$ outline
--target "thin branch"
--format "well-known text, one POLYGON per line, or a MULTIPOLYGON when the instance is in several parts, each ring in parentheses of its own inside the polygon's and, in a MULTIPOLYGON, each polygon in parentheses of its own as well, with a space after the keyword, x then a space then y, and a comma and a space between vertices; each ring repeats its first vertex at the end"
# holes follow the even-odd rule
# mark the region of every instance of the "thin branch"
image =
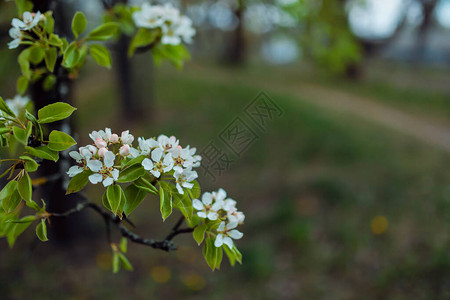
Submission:
MULTIPOLYGON (((164 240, 160 241, 143 238, 130 230, 121 223, 121 219, 115 215, 105 211, 99 205, 88 201, 77 203, 76 207, 62 213, 50 213, 51 217, 66 218, 73 214, 80 212, 86 208, 90 208, 99 214, 104 218, 107 231, 107 238, 109 243, 111 244, 110 229, 110 224, 114 224, 118 229, 123 237, 127 237, 130 241, 157 249, 168 251, 176 250, 178 248, 173 244, 172 240, 177 234, 192 232, 194 228, 179 228, 184 221, 184 217, 181 218, 173 228, 171 232, 164 240)), ((132 224, 128 219, 124 220, 132 224)), ((79 196, 86 199, 83 195, 79 196)))

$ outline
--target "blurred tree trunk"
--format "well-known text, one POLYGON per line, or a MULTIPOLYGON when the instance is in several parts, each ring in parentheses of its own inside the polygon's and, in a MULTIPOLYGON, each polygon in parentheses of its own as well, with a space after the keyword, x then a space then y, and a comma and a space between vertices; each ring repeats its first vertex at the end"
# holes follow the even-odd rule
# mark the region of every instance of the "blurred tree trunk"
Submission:
POLYGON ((245 58, 245 52, 246 44, 245 46, 244 28, 243 21, 245 8, 244 4, 244 0, 238 0, 237 5, 234 10, 234 13, 237 18, 238 22, 237 27, 233 31, 228 44, 225 48, 227 52, 225 54, 225 60, 229 63, 235 65, 240 65, 244 62, 245 58))
MULTIPOLYGON (((143 119, 144 115, 149 116, 143 103, 141 94, 138 92, 139 90, 133 75, 133 66, 128 56, 128 50, 130 43, 130 37, 122 33, 119 40, 113 44, 112 49, 114 52, 114 57, 113 64, 115 69, 116 79, 118 84, 119 94, 119 100, 123 117, 128 121, 136 122, 143 119)), ((122 4, 127 5, 129 0, 103 0, 103 5, 106 10, 110 9, 117 4, 122 4)), ((150 96, 146 101, 151 102, 150 96)), ((152 120, 149 117, 147 121, 152 120)))
POLYGON ((435 8, 438 1, 436 0, 421 0, 420 2, 422 6, 423 18, 421 23, 418 29, 417 36, 417 40, 415 57, 415 61, 418 62, 424 59, 426 49, 429 30, 432 24, 433 14, 435 8))
MULTIPOLYGON (((66 173, 72 163, 66 154, 60 153, 60 157, 57 163, 46 160, 42 160, 39 176, 48 177, 49 181, 39 188, 42 198, 46 201, 48 211, 57 212, 61 212, 73 207, 75 202, 71 199, 77 200, 74 196, 69 199, 65 195, 65 185, 69 182, 66 173)), ((69 78, 67 70, 61 66, 61 60, 59 60, 55 66, 56 83, 51 90, 43 90, 43 78, 33 83, 30 87, 31 97, 37 110, 49 104, 61 101, 73 104, 72 94, 73 88, 72 80, 69 78)), ((71 19, 61 1, 43 0, 34 0, 34 11, 38 11, 45 12, 51 9, 54 13, 55 23, 55 33, 66 38, 71 38, 71 19)), ((81 215, 78 215, 66 220, 52 219, 52 223, 49 232, 51 240, 61 243, 69 240, 79 232, 81 215)), ((57 122, 48 124, 48 133, 54 130, 62 131, 73 136, 74 128, 72 118, 57 122)))

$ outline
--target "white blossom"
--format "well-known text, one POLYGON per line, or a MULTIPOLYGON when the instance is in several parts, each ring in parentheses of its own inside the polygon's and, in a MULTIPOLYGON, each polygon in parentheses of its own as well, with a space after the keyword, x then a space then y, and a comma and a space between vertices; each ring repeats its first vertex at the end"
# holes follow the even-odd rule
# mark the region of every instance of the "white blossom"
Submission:
POLYGON ((174 177, 176 181, 176 187, 178 191, 180 194, 184 194, 183 188, 191 189, 194 185, 194 184, 190 182, 194 181, 198 176, 197 171, 193 171, 189 168, 181 171, 175 170, 174 175, 174 177))
POLYGON ((163 7, 159 6, 152 6, 147 3, 144 3, 139 11, 134 12, 132 16, 135 23, 137 27, 147 28, 151 29, 159 27, 163 25, 165 21, 164 17, 164 11, 163 7))
POLYGON ((165 135, 160 135, 157 140, 157 141, 159 145, 166 153, 175 148, 179 145, 179 140, 174 137, 175 136, 168 137, 165 135))
POLYGON ((172 157, 170 153, 166 154, 164 154, 164 152, 161 148, 157 148, 152 151, 151 156, 151 161, 149 158, 145 158, 142 162, 142 164, 145 170, 150 171, 156 178, 160 177, 162 173, 169 172, 173 167, 173 161, 172 157))
POLYGON ((26 96, 24 96, 16 95, 13 99, 9 99, 5 100, 6 105, 13 111, 15 115, 20 115, 25 112, 25 110, 30 101, 30 98, 26 96))
POLYGON ((11 29, 10 27, 9 34, 12 39, 13 39, 12 41, 8 43, 8 47, 9 49, 13 49, 17 48, 22 40, 23 35, 21 31, 21 30, 16 27, 12 27, 11 29))
POLYGON ((222 207, 222 203, 220 202, 215 202, 214 204, 214 198, 212 193, 206 192, 202 195, 202 201, 195 199, 193 201, 193 207, 198 211, 197 215, 202 218, 207 218, 211 220, 217 220, 219 216, 218 211, 223 208, 222 207))
POLYGON ((41 20, 41 14, 39 11, 36 13, 24 12, 23 15, 23 20, 22 20, 15 18, 12 21, 12 26, 21 30, 29 30, 36 26, 41 20))
POLYGON ((88 161, 87 165, 91 171, 96 173, 89 176, 89 181, 94 184, 102 182, 105 187, 110 185, 117 180, 119 175, 119 171, 112 166, 114 166, 115 154, 109 151, 104 154, 103 161, 97 160, 92 160, 88 161))
MULTIPOLYGON (((79 151, 73 151, 69 152, 69 156, 73 158, 77 163, 77 165, 70 167, 67 173, 69 177, 73 177, 78 174, 82 173, 83 171, 87 169, 87 164, 90 159, 95 155, 88 146, 86 147, 81 147, 80 146, 79 151)), ((92 148, 96 149, 95 147, 92 148)))
POLYGON ((130 134, 129 135, 129 130, 128 130, 121 132, 121 138, 120 138, 123 144, 126 144, 131 145, 134 140, 134 136, 130 134))
POLYGON ((231 250, 233 247, 233 243, 232 239, 238 239, 242 238, 243 235, 244 234, 233 228, 236 228, 238 224, 237 221, 233 220, 228 223, 223 222, 222 221, 217 229, 218 233, 214 244, 216 247, 220 247, 224 244, 226 244, 231 250))

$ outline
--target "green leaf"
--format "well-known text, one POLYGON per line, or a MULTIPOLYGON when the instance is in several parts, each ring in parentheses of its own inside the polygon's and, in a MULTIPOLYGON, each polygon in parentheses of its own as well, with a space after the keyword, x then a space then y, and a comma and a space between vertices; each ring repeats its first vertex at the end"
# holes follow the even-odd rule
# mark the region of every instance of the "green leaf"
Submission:
POLYGON ((194 186, 190 189, 185 189, 189 195, 191 199, 199 199, 201 194, 201 189, 199 183, 197 181, 193 181, 194 186))
POLYGON ((207 227, 206 225, 200 225, 195 228, 193 232, 193 236, 195 240, 198 244, 199 245, 203 242, 205 235, 205 234, 207 227))
POLYGON ((23 75, 19 77, 17 81, 16 88, 18 94, 23 95, 26 91, 28 87, 29 83, 29 80, 23 75))
POLYGON ((114 274, 118 273, 120 269, 120 262, 119 253, 117 252, 113 252, 113 260, 112 258, 113 272, 114 274))
POLYGON ((60 37, 54 34, 50 34, 49 41, 48 41, 50 45, 60 48, 64 45, 64 43, 63 39, 59 38, 60 37))
POLYGON ((19 204, 21 200, 21 198, 18 192, 18 182, 14 180, 12 180, 1 190, 0 194, 1 204, 6 213, 9 213, 15 210, 19 204))
POLYGON ((154 30, 144 28, 140 28, 136 34, 131 42, 128 51, 129 58, 133 55, 137 48, 147 46, 153 43, 160 34, 160 30, 152 29, 154 30))
POLYGON ((108 202, 112 212, 116 215, 120 206, 122 194, 121 187, 118 185, 110 185, 107 189, 106 193, 108 202))
POLYGON ((138 164, 135 164, 125 169, 121 170, 117 181, 122 183, 131 182, 136 180, 145 174, 145 170, 142 165, 138 164))
POLYGON ((32 201, 26 202, 26 204, 27 206, 35 210, 36 211, 41 211, 41 209, 37 203, 35 201, 31 200, 32 201))
POLYGON ((39 165, 37 163, 35 160, 28 156, 20 156, 19 158, 23 160, 25 165, 25 170, 28 172, 33 172, 37 170, 39 165))
POLYGON ((31 114, 27 111, 26 111, 25 115, 28 120, 32 122, 33 125, 35 130, 36 138, 41 141, 43 140, 43 133, 42 128, 35 116, 31 114))
POLYGON ((18 14, 20 16, 22 16, 24 12, 31 11, 33 10, 33 4, 31 1, 27 0, 15 0, 16 5, 18 14))
POLYGON ((83 171, 83 172, 76 175, 71 179, 67 188, 67 190, 66 194, 74 193, 79 191, 86 186, 89 181, 89 177, 92 173, 91 171, 87 170, 83 171))
POLYGON ((45 78, 43 82, 43 87, 45 91, 49 91, 53 89, 55 85, 57 80, 56 76, 52 74, 48 74, 45 78))
POLYGON ((132 165, 137 164, 141 164, 142 162, 145 158, 145 156, 138 156, 138 157, 131 159, 129 159, 122 161, 122 167, 125 168, 126 168, 132 165))
POLYGON ((79 35, 83 33, 87 25, 87 21, 85 15, 81 12, 76 12, 72 20, 72 24, 71 25, 72 31, 76 39, 79 35))
POLYGON ((233 249, 230 249, 227 245, 223 245, 222 248, 225 252, 228 257, 229 261, 231 266, 234 266, 237 260, 241 265, 242 263, 242 255, 238 250, 235 245, 233 245, 233 249))
POLYGON ((70 116, 70 115, 77 109, 66 103, 62 102, 58 102, 46 106, 42 108, 38 111, 38 115, 39 123, 43 124, 45 123, 49 123, 64 119, 70 116))
POLYGON ((43 242, 48 241, 47 233, 47 229, 46 224, 44 219, 41 219, 41 223, 38 224, 36 228, 36 234, 39 239, 43 242))
POLYGON ((18 127, 14 126, 16 127, 13 127, 13 132, 14 136, 21 144, 26 145, 27 145, 27 140, 26 131, 22 128, 18 127))
POLYGON ((20 53, 18 57, 18 62, 21 68, 22 73, 27 79, 31 79, 32 71, 31 73, 30 66, 29 56, 30 52, 28 48, 27 48, 20 53))
POLYGON ((187 219, 188 223, 192 217, 193 213, 193 211, 192 200, 189 198, 186 188, 184 194, 178 194, 177 192, 173 193, 173 205, 179 209, 185 217, 187 219))
POLYGON ((80 56, 80 52, 76 43, 72 42, 66 49, 64 52, 62 65, 67 68, 72 68, 76 65, 78 61, 80 56))
POLYGON ((45 51, 44 56, 45 61, 47 69, 50 71, 48 72, 52 72, 54 71, 54 67, 57 59, 57 49, 53 47, 51 47, 45 51))
POLYGON ((51 150, 46 146, 40 146, 35 148, 27 146, 26 145, 25 149, 28 153, 34 156, 45 159, 54 161, 55 162, 59 159, 59 155, 58 152, 51 150))
POLYGON ((126 202, 124 208, 124 212, 126 216, 130 215, 140 204, 144 199, 146 196, 146 191, 142 189, 139 188, 133 184, 131 184, 124 190, 126 197, 126 202))
POLYGON ((4 101, 1 96, 0 99, 0 110, 7 114, 8 115, 15 118, 16 116, 12 110, 7 106, 5 101, 4 101))
POLYGON ((127 259, 123 253, 118 253, 120 260, 121 261, 123 266, 126 270, 131 271, 133 270, 133 268, 131 264, 128 259, 127 259))
POLYGON ((3 127, 1 128, 0 129, 0 135, 2 135, 6 133, 10 133, 11 132, 11 128, 7 127, 3 127))
POLYGON ((32 222, 25 222, 23 223, 19 223, 11 224, 7 238, 9 246, 12 248, 17 238, 30 226, 32 222))
POLYGON ((209 237, 205 239, 205 243, 203 247, 203 254, 207 263, 209 266, 213 271, 216 269, 220 269, 220 265, 222 260, 223 252, 221 247, 215 247, 213 238, 209 237))
POLYGON ((119 28, 118 24, 113 22, 109 22, 104 24, 103 24, 94 29, 88 36, 88 40, 107 40, 114 36, 117 32, 119 28))
POLYGON ((119 247, 122 252, 125 253, 127 252, 127 238, 123 237, 122 237, 119 247))
POLYGON ((12 220, 7 220, 6 223, 29 223, 34 221, 35 219, 36 221, 36 216, 26 216, 18 220, 10 219, 12 220))
POLYGON ((111 57, 110 53, 107 48, 101 45, 95 44, 90 46, 89 50, 91 55, 94 59, 99 65, 107 68, 111 68, 111 57))
POLYGON ((76 141, 69 135, 63 132, 55 130, 54 130, 49 134, 49 139, 48 148, 55 151, 62 151, 67 149, 76 144, 76 141))
POLYGON ((159 193, 158 189, 154 186, 148 181, 142 177, 138 179, 133 184, 137 186, 137 187, 155 195, 158 195, 159 193))
POLYGON ((29 49, 28 47, 29 51, 28 60, 35 65, 39 64, 44 59, 44 55, 45 51, 41 46, 34 45, 36 46, 31 46, 29 49))
POLYGON ((159 187, 160 201, 160 209, 163 220, 164 221, 171 215, 172 211, 172 194, 170 186, 167 183, 163 182, 159 182, 160 188, 159 187))
POLYGON ((18 191, 20 195, 26 202, 30 202, 32 199, 32 183, 30 178, 27 172, 25 172, 24 176, 21 177, 18 181, 18 191))
POLYGON ((54 32, 54 19, 52 15, 53 12, 52 11, 48 11, 43 15, 45 15, 44 26, 45 31, 50 34, 54 32))

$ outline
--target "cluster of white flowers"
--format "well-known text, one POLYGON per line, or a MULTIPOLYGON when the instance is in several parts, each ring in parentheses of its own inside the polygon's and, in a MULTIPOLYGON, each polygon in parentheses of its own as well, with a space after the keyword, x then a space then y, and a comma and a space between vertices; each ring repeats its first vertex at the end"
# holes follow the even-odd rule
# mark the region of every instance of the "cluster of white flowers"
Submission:
POLYGON ((130 155, 133 157, 137 157, 143 155, 147 157, 142 162, 144 169, 148 171, 158 179, 163 174, 173 170, 173 176, 176 182, 176 188, 180 194, 184 194, 183 188, 191 189, 193 186, 192 180, 193 182, 198 176, 197 172, 191 169, 200 166, 201 157, 199 155, 195 155, 196 151, 196 148, 190 148, 190 146, 183 148, 179 145, 179 140, 173 136, 169 137, 165 135, 161 135, 156 139, 152 138, 148 139, 140 138, 138 139, 139 147, 130 149, 130 155))
POLYGON ((117 157, 125 157, 129 155, 130 150, 134 137, 130 134, 128 130, 122 132, 120 138, 118 134, 112 133, 110 128, 106 128, 105 130, 93 131, 89 136, 93 141, 93 145, 89 145, 82 147, 80 147, 78 151, 72 151, 68 154, 77 162, 77 165, 70 168, 67 173, 71 178, 87 169, 95 173, 89 176, 89 181, 94 184, 102 182, 105 187, 110 185, 119 178, 119 170, 113 167, 117 157))
POLYGON ((102 182, 105 187, 110 185, 119 178, 119 170, 113 166, 126 157, 135 158, 141 156, 145 156, 142 162, 143 168, 151 173, 154 177, 159 178, 165 173, 173 172, 173 177, 175 181, 177 190, 180 194, 184 194, 183 188, 191 189, 194 184, 192 183, 198 176, 197 172, 191 169, 200 166, 201 156, 195 155, 196 149, 188 147, 182 148, 179 144, 179 140, 174 137, 168 137, 164 135, 160 135, 157 139, 151 138, 150 139, 138 138, 139 147, 135 148, 132 145, 134 140, 134 136, 130 134, 128 130, 122 132, 120 136, 118 134, 112 133, 110 128, 106 128, 105 130, 95 131, 89 134, 93 144, 82 147, 77 151, 72 151, 68 154, 78 163, 68 170, 67 174, 72 177, 86 170, 94 172, 89 178, 90 182, 94 184, 102 182))
POLYGON ((41 21, 45 18, 39 11, 36 13, 24 12, 22 20, 14 18, 11 23, 12 27, 9 31, 9 35, 14 40, 7 44, 9 49, 14 49, 18 47, 23 38, 23 31, 27 31, 32 29, 41 21))
POLYGON ((244 213, 237 210, 236 205, 236 201, 227 197, 225 190, 220 189, 216 192, 205 192, 202 196, 202 200, 194 199, 193 202, 193 206, 197 211, 197 215, 202 218, 208 219, 212 221, 222 220, 217 229, 218 233, 216 237, 215 244, 216 247, 220 247, 225 243, 231 250, 233 247, 233 243, 232 239, 238 239, 242 238, 243 234, 235 229, 238 225, 243 224, 245 217, 244 213))
POLYGON ((187 16, 181 16, 179 10, 174 7, 170 4, 167 4, 163 6, 159 5, 155 5, 153 6, 147 3, 144 3, 139 11, 133 12, 133 19, 137 27, 152 29, 160 28, 162 32, 161 44, 179 45, 183 41, 186 43, 191 43, 192 39, 196 31, 192 26, 192 22, 187 16))

